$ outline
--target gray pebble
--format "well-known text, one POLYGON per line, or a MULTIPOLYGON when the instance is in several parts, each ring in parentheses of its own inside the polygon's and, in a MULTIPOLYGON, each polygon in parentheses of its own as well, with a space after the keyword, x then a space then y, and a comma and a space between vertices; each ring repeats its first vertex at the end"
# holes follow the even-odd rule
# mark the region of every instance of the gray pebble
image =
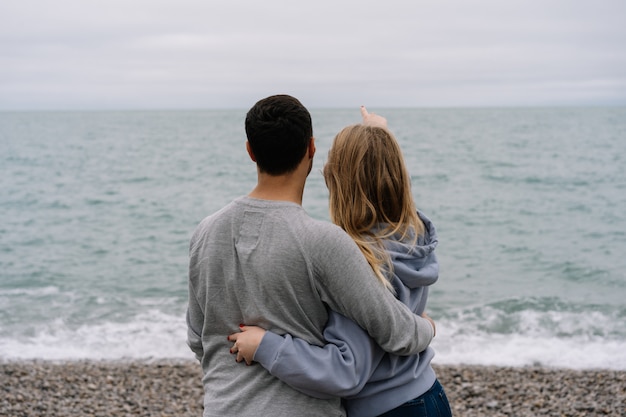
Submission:
MULTIPOLYGON (((22 417, 43 416, 50 417, 73 416, 152 416, 201 417, 203 394, 200 365, 194 361, 118 362, 80 361, 72 362, 22 361, 18 362, 0 362, 0 416, 22 417)), ((589 416, 626 416, 626 372, 606 370, 581 371, 532 367, 528 368, 511 368, 468 366, 435 366, 436 372, 450 401, 455 417, 488 416, 553 416, 566 417, 589 416)))

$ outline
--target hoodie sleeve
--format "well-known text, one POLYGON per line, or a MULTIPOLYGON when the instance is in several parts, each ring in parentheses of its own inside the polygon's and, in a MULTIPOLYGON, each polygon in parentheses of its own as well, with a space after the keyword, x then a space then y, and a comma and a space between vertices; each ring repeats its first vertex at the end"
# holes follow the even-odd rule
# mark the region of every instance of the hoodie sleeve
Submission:
POLYGON ((287 334, 282 336, 267 331, 253 358, 272 374, 295 389, 314 397, 325 399, 333 397, 345 397, 354 395, 362 390, 383 354, 381 350, 376 348, 373 340, 356 323, 336 312, 331 312, 328 323, 324 331, 324 336, 328 343, 324 346, 316 346, 287 334))

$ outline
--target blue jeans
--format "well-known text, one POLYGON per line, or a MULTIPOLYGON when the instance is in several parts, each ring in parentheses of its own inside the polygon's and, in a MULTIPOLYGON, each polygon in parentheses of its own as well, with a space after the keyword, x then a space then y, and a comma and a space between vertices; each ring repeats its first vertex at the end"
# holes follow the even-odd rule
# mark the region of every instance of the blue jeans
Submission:
POLYGON ((379 416, 380 417, 451 417, 452 415, 449 403, 443 388, 437 379, 432 387, 427 392, 420 396, 403 404, 402 405, 379 416))

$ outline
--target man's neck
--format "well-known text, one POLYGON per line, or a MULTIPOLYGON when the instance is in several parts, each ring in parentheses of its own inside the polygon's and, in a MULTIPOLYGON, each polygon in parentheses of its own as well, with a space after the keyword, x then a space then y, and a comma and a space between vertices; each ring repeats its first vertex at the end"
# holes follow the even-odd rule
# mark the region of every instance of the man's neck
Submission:
MULTIPOLYGON (((305 182, 312 169, 315 151, 314 138, 311 138, 307 153, 305 154, 295 170, 286 174, 273 176, 263 172, 257 167, 257 186, 248 195, 249 197, 266 200, 287 201, 302 205, 305 182)), ((248 142, 247 149, 251 156, 252 160, 256 161, 252 154, 248 142)))
POLYGON ((301 179, 297 172, 284 175, 274 176, 262 173, 258 173, 258 182, 256 187, 249 193, 249 197, 266 200, 287 201, 293 202, 302 205, 302 201, 306 176, 301 179))

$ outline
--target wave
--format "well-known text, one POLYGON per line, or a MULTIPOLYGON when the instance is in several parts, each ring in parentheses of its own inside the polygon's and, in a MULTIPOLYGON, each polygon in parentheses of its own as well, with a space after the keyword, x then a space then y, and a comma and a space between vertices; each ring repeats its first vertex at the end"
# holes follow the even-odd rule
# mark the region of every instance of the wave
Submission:
POLYGON ((510 366, 538 366, 577 369, 605 369, 626 370, 626 330, 622 325, 626 312, 624 308, 605 306, 564 304, 548 298, 532 300, 510 300, 470 309, 464 309, 437 321, 437 335, 432 344, 436 352, 435 363, 510 366))
MULTIPOLYGON (((439 319, 433 314, 437 323, 437 335, 432 344, 436 354, 434 364, 465 364, 507 366, 538 366, 577 369, 603 369, 626 370, 626 332, 619 323, 623 323, 624 311, 618 310, 592 311, 588 310, 576 311, 573 307, 551 306, 544 300, 533 304, 526 301, 500 303, 458 311, 439 319)), ((193 355, 186 344, 186 327, 184 315, 167 313, 152 306, 126 322, 107 322, 81 325, 75 329, 59 318, 29 335, 7 335, 0 337, 0 360, 22 360, 33 359, 56 360, 114 360, 193 359, 193 355)))
POLYGON ((600 338, 593 338, 581 337, 566 339, 559 338, 555 336, 539 338, 522 334, 513 335, 476 333, 471 335, 451 335, 449 331, 442 330, 438 334, 432 345, 436 353, 433 363, 438 364, 457 364, 518 367, 535 366, 584 370, 585 369, 603 369, 626 370, 626 341, 613 340, 609 341, 600 338))
POLYGON ((151 309, 137 315, 133 320, 126 322, 107 322, 95 324, 84 324, 75 329, 60 319, 56 319, 48 327, 38 330, 35 334, 18 336, 12 335, 0 338, 0 359, 11 360, 41 359, 48 360, 110 360, 171 358, 176 359, 190 359, 194 357, 186 343, 186 326, 184 316, 174 316, 155 309, 151 309))
POLYGON ((59 288, 55 286, 46 286, 42 287, 36 287, 10 288, 6 289, 4 288, 0 288, 0 297, 11 297, 20 296, 37 297, 53 295, 59 294, 59 288))

